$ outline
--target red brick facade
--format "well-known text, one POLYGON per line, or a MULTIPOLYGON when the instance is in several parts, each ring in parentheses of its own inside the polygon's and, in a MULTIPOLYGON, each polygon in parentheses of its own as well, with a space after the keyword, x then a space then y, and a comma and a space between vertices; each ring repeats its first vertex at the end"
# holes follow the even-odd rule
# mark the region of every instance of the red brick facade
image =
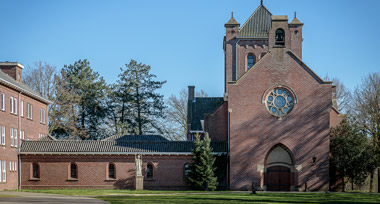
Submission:
MULTIPOLYGON (((21 155, 22 163, 22 175, 21 180, 22 188, 41 189, 52 188, 86 188, 109 189, 134 189, 135 163, 135 155, 90 155, 21 155), (78 168, 78 179, 70 179, 70 171, 69 167, 71 163, 75 163, 78 168), (33 178, 32 173, 32 166, 33 162, 38 162, 40 174, 40 179, 33 178), (115 179, 108 178, 108 166, 111 162, 115 165, 116 175, 115 179)), ((188 189, 184 177, 184 164, 191 162, 191 155, 142 155, 143 163, 144 189, 160 189, 173 190, 188 189), (153 164, 153 179, 146 179, 146 170, 147 164, 153 164)))
POLYGON ((38 139, 40 134, 47 135, 47 104, 46 100, 42 101, 35 97, 32 97, 27 93, 28 91, 19 86, 22 78, 16 80, 16 73, 20 73, 20 78, 22 75, 22 68, 23 66, 17 63, 0 63, 0 72, 11 74, 10 76, 14 79, 13 84, 9 83, 8 78, 0 79, 0 161, 5 161, 6 165, 6 180, 2 177, 0 183, 0 191, 5 189, 12 190, 18 188, 19 167, 18 162, 18 151, 21 143, 21 139, 30 140, 38 139), (27 116, 27 104, 31 104, 33 106, 32 111, 32 116, 31 118, 27 116), (45 123, 40 123, 40 110, 45 109, 45 123), (5 145, 3 145, 2 132, 4 126, 5 130, 5 145), (11 97, 13 100, 13 113, 11 113, 11 97), (1 102, 4 96, 4 107, 3 109, 1 102), (13 141, 11 141, 11 129, 13 134, 13 141), (12 66, 8 64, 16 64, 12 66))

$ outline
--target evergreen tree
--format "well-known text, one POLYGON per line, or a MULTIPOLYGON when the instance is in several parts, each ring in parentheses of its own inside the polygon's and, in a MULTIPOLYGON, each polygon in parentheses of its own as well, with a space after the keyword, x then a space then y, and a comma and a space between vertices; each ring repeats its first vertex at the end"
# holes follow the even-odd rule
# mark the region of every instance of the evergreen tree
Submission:
POLYGON ((128 133, 141 135, 152 129, 158 130, 160 133, 160 128, 156 123, 157 119, 164 117, 163 111, 165 107, 163 100, 163 95, 156 93, 156 90, 160 89, 166 81, 155 81, 153 80, 156 76, 150 73, 151 66, 139 63, 133 60, 128 64, 126 64, 126 70, 121 69, 122 73, 119 75, 119 79, 114 86, 115 95, 115 109, 119 114, 117 123, 115 126, 121 134, 128 133))
POLYGON ((347 120, 343 120, 339 125, 331 130, 330 150, 331 154, 331 161, 332 169, 336 169, 340 176, 343 180, 342 185, 344 191, 345 187, 345 178, 348 178, 351 182, 353 184, 361 185, 371 172, 373 172, 376 167, 376 154, 374 154, 374 149, 370 142, 363 132, 360 131, 354 123, 347 120))
POLYGON ((102 126, 106 113, 107 109, 105 106, 106 88, 106 84, 102 77, 91 69, 89 61, 85 60, 76 61, 73 65, 64 65, 64 67, 61 71, 61 77, 58 82, 57 90, 56 94, 59 107, 55 114, 57 115, 57 119, 61 121, 59 127, 52 133, 61 134, 73 137, 73 139, 96 139, 100 137, 104 137, 104 133, 105 127, 102 126))
POLYGON ((209 190, 215 190, 218 184, 217 179, 214 173, 216 169, 214 166, 215 159, 212 153, 212 149, 210 146, 210 138, 206 132, 204 139, 205 140, 201 140, 199 134, 195 136, 194 147, 192 151, 193 155, 193 160, 190 164, 190 171, 188 176, 187 181, 191 188, 198 190, 204 190, 208 187, 209 190))

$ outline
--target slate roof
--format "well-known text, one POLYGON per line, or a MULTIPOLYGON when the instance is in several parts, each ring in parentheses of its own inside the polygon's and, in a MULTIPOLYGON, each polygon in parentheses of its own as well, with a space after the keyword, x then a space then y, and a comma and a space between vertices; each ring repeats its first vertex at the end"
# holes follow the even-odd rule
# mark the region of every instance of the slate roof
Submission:
POLYGON ((194 131, 201 131, 202 129, 201 120, 204 120, 204 115, 213 113, 224 101, 223 97, 195 97, 194 101, 188 101, 188 112, 192 113, 188 116, 188 121, 191 121, 191 130, 194 131))
POLYGON ((51 103, 50 101, 44 98, 37 93, 25 84, 17 82, 17 81, 7 74, 0 70, 0 83, 3 84, 4 84, 19 91, 23 91, 23 93, 31 97, 46 103, 51 103))
MULTIPOLYGON (((55 141, 23 141, 20 148, 20 154, 32 153, 63 153, 61 154, 70 153, 121 153, 119 154, 128 153, 190 153, 195 144, 191 141, 162 141, 158 142, 146 141, 120 141, 114 140, 104 141, 92 141, 60 140, 55 141)), ((211 142, 211 147, 213 148, 213 152, 222 153, 226 153, 228 149, 226 142, 216 141, 211 142)))
POLYGON ((123 141, 167 141, 169 140, 163 137, 164 136, 156 135, 116 135, 104 139, 101 141, 108 141, 112 140, 123 141))
POLYGON ((271 28, 272 24, 271 25, 272 20, 271 18, 272 14, 271 13, 264 5, 260 5, 255 11, 241 27, 239 33, 239 37, 268 37, 268 33, 271 28))

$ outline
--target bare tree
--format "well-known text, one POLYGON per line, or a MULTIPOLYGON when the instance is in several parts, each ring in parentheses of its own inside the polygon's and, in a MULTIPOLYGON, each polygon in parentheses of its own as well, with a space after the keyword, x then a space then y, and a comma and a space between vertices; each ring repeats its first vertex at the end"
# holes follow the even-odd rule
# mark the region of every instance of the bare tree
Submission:
MULTIPOLYGON (((362 83, 355 89, 353 96, 352 108, 350 113, 356 120, 358 122, 361 129, 366 132, 367 136, 372 140, 373 146, 378 154, 377 153, 377 158, 380 159, 380 74, 377 72, 371 73, 369 75, 362 79, 362 83)), ((372 190, 373 174, 372 172, 370 179, 370 193, 372 190)), ((378 177, 378 182, 380 182, 380 177, 378 177)), ((378 168, 378 174, 380 173, 378 168)))
POLYGON ((26 69, 23 74, 23 82, 43 97, 51 101, 52 103, 49 107, 48 113, 49 123, 49 134, 56 126, 56 120, 54 120, 54 111, 57 107, 55 91, 56 91, 56 82, 55 77, 60 77, 56 75, 57 73, 57 69, 55 65, 52 65, 40 60, 41 61, 34 62, 32 66, 28 65, 26 69))
MULTIPOLYGON (((184 89, 182 89, 179 93, 178 95, 171 95, 166 102, 167 106, 168 106, 166 120, 167 128, 165 128, 167 137, 172 140, 184 140, 186 139, 187 129, 187 115, 188 95, 188 91, 184 89)), ((203 90, 199 90, 201 91, 195 93, 196 97, 208 97, 207 93, 203 90)))
POLYGON ((343 83, 339 78, 335 77, 332 78, 326 75, 325 80, 330 81, 336 86, 336 90, 335 95, 332 96, 335 97, 339 111, 347 112, 348 107, 349 107, 352 100, 352 95, 350 91, 343 83))
POLYGON ((377 147, 380 149, 380 74, 376 72, 375 73, 371 73, 366 77, 362 79, 362 83, 355 89, 353 97, 352 110, 352 114, 360 124, 362 129, 366 131, 366 132, 373 140, 377 147))

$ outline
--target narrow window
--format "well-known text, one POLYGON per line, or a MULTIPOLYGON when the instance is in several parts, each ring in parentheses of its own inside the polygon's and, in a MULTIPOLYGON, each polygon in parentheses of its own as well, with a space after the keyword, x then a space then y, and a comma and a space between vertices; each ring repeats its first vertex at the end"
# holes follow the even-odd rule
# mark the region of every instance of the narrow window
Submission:
POLYGON ((5 95, 3 92, 1 95, 1 105, 0 103, 1 106, 1 110, 5 111, 5 95))
POLYGON ((30 119, 33 119, 33 106, 34 105, 30 104, 30 119))
POLYGON ((23 117, 24 117, 24 113, 23 109, 24 105, 24 101, 21 100, 20 103, 20 116, 23 117))
POLYGON ((33 178, 40 178, 40 174, 39 167, 38 163, 33 163, 32 170, 32 174, 33 178))
POLYGON ((11 144, 11 147, 15 146, 14 145, 14 141, 13 128, 10 128, 11 144))
POLYGON ((77 165, 73 163, 72 163, 70 167, 70 174, 71 178, 78 178, 77 171, 77 165))
POLYGON ((3 165, 2 170, 3 176, 2 174, 3 182, 6 182, 6 161, 3 161, 2 164, 3 165))
POLYGON ((275 45, 285 45, 285 33, 283 29, 277 29, 275 35, 275 45))
POLYGON ((14 146, 17 147, 18 143, 17 133, 17 129, 14 129, 14 146))
POLYGON ((185 164, 184 167, 184 180, 188 180, 187 179, 191 170, 190 169, 190 165, 189 164, 185 164))
POLYGON ((147 179, 153 179, 153 165, 152 164, 148 164, 147 167, 146 175, 147 179))
POLYGON ((13 101, 13 97, 10 97, 10 112, 13 113, 14 109, 13 105, 14 105, 13 101))
POLYGON ((8 170, 13 171, 13 165, 12 161, 9 161, 9 167, 10 169, 8 170))
POLYGON ((115 165, 111 163, 110 165, 109 163, 109 178, 114 179, 115 179, 115 165))
POLYGON ((6 129, 5 131, 5 126, 2 126, 2 131, 1 135, 2 133, 1 138, 1 144, 4 145, 5 145, 5 133, 6 129))
POLYGON ((14 98, 14 114, 17 114, 17 100, 18 99, 14 98))
POLYGON ((249 54, 247 57, 247 70, 249 70, 255 63, 255 56, 253 54, 249 54))
POLYGON ((0 159, 0 184, 2 181, 2 162, 0 159))

